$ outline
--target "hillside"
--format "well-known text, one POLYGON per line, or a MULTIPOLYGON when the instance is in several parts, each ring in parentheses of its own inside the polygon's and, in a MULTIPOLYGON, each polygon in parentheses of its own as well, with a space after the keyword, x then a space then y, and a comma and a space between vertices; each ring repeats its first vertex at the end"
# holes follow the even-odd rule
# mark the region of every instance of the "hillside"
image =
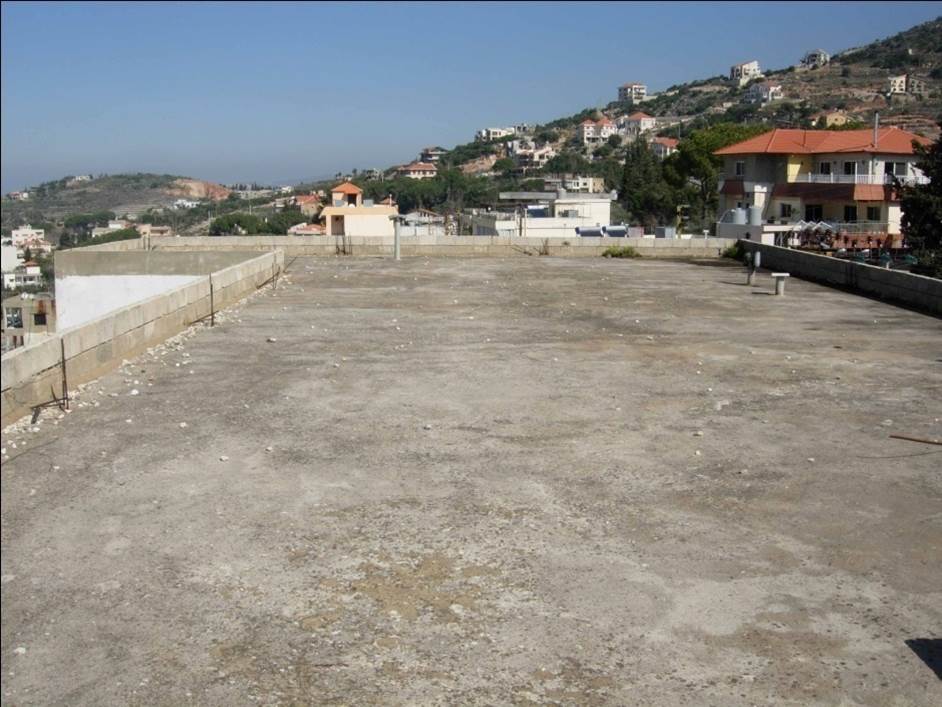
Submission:
MULTIPOLYGON (((894 125, 933 138, 940 136, 937 121, 942 112, 942 17, 865 46, 849 49, 825 48, 835 52, 830 63, 819 68, 806 69, 799 66, 802 52, 796 51, 795 64, 785 68, 763 67, 765 80, 782 86, 783 98, 765 105, 747 102, 745 94, 749 86, 735 86, 723 75, 698 79, 672 86, 639 104, 614 101, 601 108, 587 108, 573 115, 552 120, 534 128, 537 138, 542 134, 559 149, 579 149, 574 139, 577 127, 583 119, 607 117, 613 120, 637 110, 659 118, 676 117, 675 126, 661 128, 657 133, 677 137, 714 123, 766 124, 770 127, 811 127, 820 113, 837 110, 846 113, 850 120, 870 125, 875 112, 879 112, 882 125, 894 125), (922 95, 901 94, 888 96, 887 78, 906 73, 925 80, 926 90, 922 95)), ((472 143, 458 146, 449 152, 445 161, 455 165, 469 165, 469 171, 478 171, 482 155, 501 156, 505 154, 504 145, 496 141, 488 144, 472 143)))
POLYGON ((215 183, 179 176, 138 173, 134 174, 106 175, 84 181, 68 177, 29 188, 30 198, 26 201, 15 201, 5 198, 2 203, 2 228, 6 229, 28 222, 37 223, 59 220, 70 214, 85 212, 111 211, 119 215, 140 213, 150 208, 167 207, 179 198, 216 201, 224 199, 229 195, 229 190, 215 183))

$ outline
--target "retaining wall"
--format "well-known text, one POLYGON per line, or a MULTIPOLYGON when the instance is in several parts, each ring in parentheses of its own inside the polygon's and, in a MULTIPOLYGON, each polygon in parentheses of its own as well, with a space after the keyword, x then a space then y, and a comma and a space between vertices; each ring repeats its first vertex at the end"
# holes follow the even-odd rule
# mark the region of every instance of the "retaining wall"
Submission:
MULTIPOLYGON (((544 249, 547 255, 569 257, 599 257, 606 248, 613 246, 632 246, 645 258, 685 258, 718 257, 724 249, 734 244, 734 239, 708 238, 676 239, 614 238, 610 237, 582 238, 574 235, 570 238, 549 239, 489 236, 435 236, 403 237, 401 241, 401 256, 467 256, 502 257, 539 254, 544 249)), ((150 247, 156 250, 230 250, 251 252, 282 249, 287 257, 308 256, 328 256, 342 254, 357 256, 389 257, 393 254, 394 246, 392 237, 346 236, 203 236, 205 237, 151 238, 150 247)))
POLYGON ((795 277, 848 288, 883 299, 904 304, 938 315, 942 315, 942 280, 927 277, 897 270, 892 270, 818 254, 742 240, 746 252, 761 252, 761 268, 785 272, 795 277))
POLYGON ((31 412, 32 407, 48 402, 62 394, 62 360, 64 347, 65 367, 70 388, 95 379, 119 366, 123 360, 135 356, 177 334, 193 323, 209 316, 211 312, 210 279, 212 283, 213 310, 218 311, 232 304, 265 284, 284 267, 284 253, 278 251, 257 256, 215 272, 205 278, 118 310, 80 326, 64 330, 37 343, 13 350, 0 359, 2 378, 2 425, 6 425, 31 412))

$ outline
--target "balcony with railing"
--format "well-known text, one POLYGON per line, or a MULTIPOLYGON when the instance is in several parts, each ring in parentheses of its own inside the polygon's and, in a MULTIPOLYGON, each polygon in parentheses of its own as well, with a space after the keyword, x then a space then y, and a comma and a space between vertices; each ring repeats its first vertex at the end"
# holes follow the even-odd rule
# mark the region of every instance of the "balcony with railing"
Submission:
POLYGON ((892 186, 897 179, 901 184, 908 186, 929 184, 929 178, 922 175, 910 175, 896 176, 888 174, 869 175, 865 174, 833 174, 801 173, 795 176, 793 183, 816 184, 843 184, 892 186))

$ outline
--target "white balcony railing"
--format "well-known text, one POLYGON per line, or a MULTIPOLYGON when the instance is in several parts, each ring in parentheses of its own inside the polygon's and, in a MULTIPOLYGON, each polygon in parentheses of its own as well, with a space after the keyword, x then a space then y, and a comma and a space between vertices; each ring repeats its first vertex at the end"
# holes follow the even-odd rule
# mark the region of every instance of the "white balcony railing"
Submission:
POLYGON ((896 179, 905 186, 929 184, 929 178, 924 176, 901 176, 895 177, 887 174, 875 175, 860 174, 856 175, 803 173, 796 176, 792 183, 829 184, 888 185, 892 185, 896 179))

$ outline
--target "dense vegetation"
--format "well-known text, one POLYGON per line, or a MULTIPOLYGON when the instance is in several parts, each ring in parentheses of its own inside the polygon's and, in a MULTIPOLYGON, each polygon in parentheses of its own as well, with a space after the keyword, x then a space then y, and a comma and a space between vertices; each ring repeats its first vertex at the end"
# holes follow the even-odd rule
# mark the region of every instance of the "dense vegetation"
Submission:
POLYGON ((942 140, 938 140, 928 147, 915 146, 919 159, 917 165, 930 180, 929 184, 903 188, 901 197, 902 223, 904 234, 919 262, 913 271, 942 279, 942 140))
POLYGON ((224 215, 213 220, 209 228, 210 235, 285 235, 290 227, 300 223, 304 223, 306 219, 299 209, 285 209, 285 210, 267 215, 256 215, 243 212, 237 212, 224 215))

